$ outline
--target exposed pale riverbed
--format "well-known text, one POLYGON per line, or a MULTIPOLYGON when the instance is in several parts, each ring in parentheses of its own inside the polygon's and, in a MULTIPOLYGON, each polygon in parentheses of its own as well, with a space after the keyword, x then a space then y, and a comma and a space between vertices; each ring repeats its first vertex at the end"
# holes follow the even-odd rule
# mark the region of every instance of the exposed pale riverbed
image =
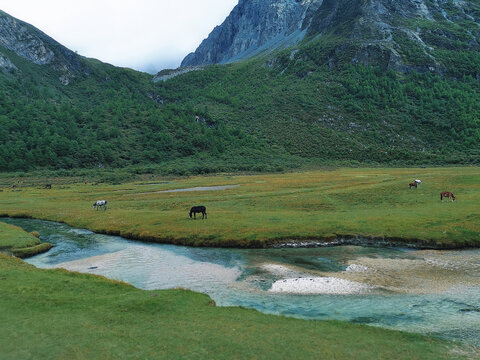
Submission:
POLYGON ((39 268, 61 267, 69 270, 102 275, 114 279, 125 281, 141 289, 160 289, 182 287, 209 294, 219 306, 241 306, 254 308, 262 312, 317 319, 336 319, 439 336, 480 346, 480 250, 441 251, 351 246, 285 249, 235 249, 193 248, 128 241, 119 237, 96 234, 86 230, 75 229, 63 224, 27 219, 1 219, 6 222, 20 226, 28 231, 36 230, 40 232, 42 241, 47 241, 56 246, 48 252, 26 260, 39 268))

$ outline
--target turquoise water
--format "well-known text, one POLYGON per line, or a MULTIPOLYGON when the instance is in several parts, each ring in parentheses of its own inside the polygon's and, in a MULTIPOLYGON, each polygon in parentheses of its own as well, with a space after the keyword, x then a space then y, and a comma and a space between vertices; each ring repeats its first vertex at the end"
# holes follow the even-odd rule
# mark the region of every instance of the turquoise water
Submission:
POLYGON ((422 251, 394 248, 347 246, 289 249, 237 249, 195 248, 128 241, 119 237, 103 235, 57 223, 26 219, 2 219, 2 221, 17 225, 28 231, 38 230, 42 240, 56 245, 48 252, 26 260, 39 268, 61 267, 74 271, 96 274, 127 282, 142 289, 186 288, 209 294, 219 306, 242 306, 269 313, 312 319, 335 319, 427 334, 466 342, 480 347, 480 250, 448 251, 422 251))

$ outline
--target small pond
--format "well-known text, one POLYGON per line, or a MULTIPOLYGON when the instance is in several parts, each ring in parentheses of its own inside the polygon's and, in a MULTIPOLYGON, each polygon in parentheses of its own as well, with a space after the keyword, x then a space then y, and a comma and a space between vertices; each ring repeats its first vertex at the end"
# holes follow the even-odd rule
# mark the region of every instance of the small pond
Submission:
POLYGON ((128 241, 120 237, 103 235, 57 223, 27 219, 2 219, 2 221, 19 226, 28 231, 36 230, 40 232, 42 241, 47 241, 56 246, 48 252, 25 260, 40 268, 64 268, 69 270, 102 275, 112 279, 125 281, 141 289, 161 289, 181 287, 209 294, 219 306, 242 306, 256 309, 263 312, 312 319, 335 319, 421 333, 457 340, 480 346, 480 250, 441 251, 353 246, 320 247, 314 248, 250 249, 195 248, 128 241))

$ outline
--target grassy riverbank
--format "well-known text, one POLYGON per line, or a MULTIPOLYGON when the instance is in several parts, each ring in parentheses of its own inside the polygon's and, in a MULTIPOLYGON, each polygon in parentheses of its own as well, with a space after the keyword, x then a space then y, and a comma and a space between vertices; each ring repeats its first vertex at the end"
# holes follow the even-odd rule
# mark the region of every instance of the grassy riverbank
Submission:
POLYGON ((6 252, 22 258, 32 256, 47 251, 51 248, 51 244, 46 243, 41 244, 37 236, 38 234, 27 233, 22 229, 18 227, 0 222, 0 252, 6 252))
POLYGON ((95 276, 68 272, 63 270, 40 270, 17 259, 0 254, 0 322, 0 358, 5 359, 105 359, 134 358, 245 359, 249 358, 264 359, 348 359, 433 359, 466 358, 474 354, 464 352, 461 347, 448 342, 416 335, 366 326, 337 322, 309 321, 262 314, 256 311, 239 308, 216 308, 208 296, 183 290, 153 291, 143 291, 123 283, 119 283, 95 276))
POLYGON ((383 239, 425 246, 450 248, 480 245, 480 167, 457 167, 453 168, 407 169, 342 169, 268 175, 235 176, 225 175, 185 178, 176 180, 165 180, 154 178, 147 182, 135 182, 118 185, 98 184, 56 184, 54 178, 52 190, 18 185, 16 189, 5 188, 0 194, 1 215, 14 216, 26 216, 49 220, 65 222, 73 226, 135 239, 188 245, 260 247, 283 241, 362 236, 371 239, 383 239), (159 192, 166 190, 219 185, 240 185, 236 187, 224 190, 198 192, 159 192), (192 205, 206 205, 209 220, 190 220, 187 213, 192 205), (93 202, 99 198, 108 200, 109 208, 107 212, 91 210, 93 202), (458 199, 455 203, 440 201, 440 191, 452 191, 458 199), (409 190, 408 183, 418 178, 424 182, 418 188, 409 190))

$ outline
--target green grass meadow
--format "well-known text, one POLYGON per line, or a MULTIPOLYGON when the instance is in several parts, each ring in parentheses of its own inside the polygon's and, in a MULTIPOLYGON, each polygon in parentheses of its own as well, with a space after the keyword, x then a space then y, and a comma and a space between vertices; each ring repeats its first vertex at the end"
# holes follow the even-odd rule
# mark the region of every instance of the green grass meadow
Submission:
POLYGON ((0 223, 0 249, 19 248, 31 247, 40 243, 40 240, 31 234, 24 231, 20 228, 9 224, 0 223))
POLYGON ((38 237, 39 234, 27 233, 20 228, 12 225, 6 224, 0 222, 0 252, 11 254, 22 258, 35 255, 36 254, 47 251, 51 248, 51 244, 47 243, 41 243, 38 237))
POLYGON ((5 187, 0 194, 0 214, 7 216, 24 216, 63 222, 73 226, 134 239, 178 244, 211 246, 264 247, 281 241, 361 236, 371 239, 385 239, 431 247, 476 247, 480 245, 480 167, 453 167, 449 168, 363 169, 328 169, 292 173, 261 175, 221 175, 172 179, 153 178, 148 181, 126 183, 118 185, 100 184, 65 184, 53 182, 53 189, 44 189, 38 186, 21 185, 15 189, 5 187), (217 185, 240 185, 232 189, 198 192, 159 192, 167 190, 217 185), (188 214, 190 207, 196 205, 206 205, 208 214, 208 220, 190 220, 188 214), (108 211, 96 211, 92 209, 93 201, 101 199, 108 200, 108 211), (456 202, 440 202, 440 191, 452 191, 457 198, 456 202), (409 190, 408 183, 418 178, 423 184, 409 190))
POLYGON ((184 290, 142 291, 124 283, 115 282, 101 277, 58 270, 40 270, 18 259, 0 254, 0 354, 2 360, 33 359, 259 359, 446 359, 465 359, 475 355, 474 351, 457 344, 413 334, 333 321, 310 321, 262 314, 257 311, 231 307, 216 307, 208 296, 184 290))

